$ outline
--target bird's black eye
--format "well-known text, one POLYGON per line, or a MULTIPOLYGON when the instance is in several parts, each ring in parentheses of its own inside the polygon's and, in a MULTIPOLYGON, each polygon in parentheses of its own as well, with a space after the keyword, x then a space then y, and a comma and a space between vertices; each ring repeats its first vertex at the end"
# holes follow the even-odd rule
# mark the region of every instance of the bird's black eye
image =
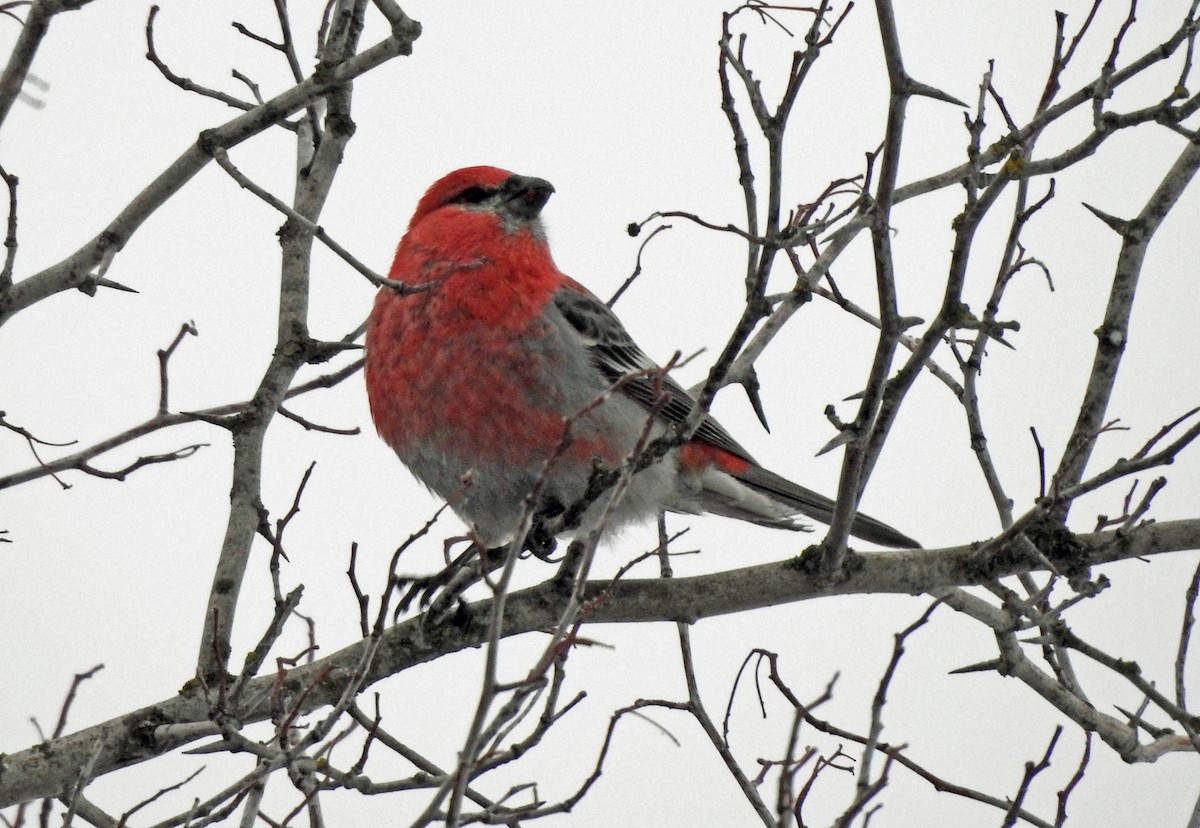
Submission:
POLYGON ((450 203, 475 204, 479 204, 485 201, 493 195, 495 191, 478 186, 473 186, 466 189, 454 197, 450 203))

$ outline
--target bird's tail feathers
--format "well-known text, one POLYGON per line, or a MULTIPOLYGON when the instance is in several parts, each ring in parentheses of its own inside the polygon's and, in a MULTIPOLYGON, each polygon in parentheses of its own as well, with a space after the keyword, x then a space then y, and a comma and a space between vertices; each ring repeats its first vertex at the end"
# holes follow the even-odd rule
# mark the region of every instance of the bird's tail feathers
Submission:
MULTIPOLYGON (((799 513, 825 524, 831 523, 836 504, 833 500, 756 465, 752 465, 736 477, 740 482, 799 513)), ((851 525, 850 533, 857 538, 886 547, 916 549, 921 548, 920 544, 887 524, 860 512, 855 517, 851 525)), ((782 525, 777 519, 766 525, 782 525)), ((767 522, 760 519, 754 522, 767 522)))

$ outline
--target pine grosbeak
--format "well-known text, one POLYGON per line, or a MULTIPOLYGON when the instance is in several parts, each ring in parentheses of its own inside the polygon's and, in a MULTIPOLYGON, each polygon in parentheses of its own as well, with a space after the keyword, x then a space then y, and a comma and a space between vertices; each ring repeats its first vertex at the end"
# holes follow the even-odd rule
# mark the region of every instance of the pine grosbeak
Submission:
MULTIPOLYGON (((547 181, 481 165, 452 172, 434 184, 421 199, 395 255, 389 278, 423 290, 401 296, 387 286, 380 289, 367 327, 365 377, 371 411, 379 433, 418 480, 443 497, 489 547, 514 536, 535 485, 541 480, 540 508, 560 511, 583 497, 597 462, 615 468, 630 456, 653 416, 655 437, 686 418, 694 401, 638 348, 612 311, 588 290, 558 270, 551 257, 539 213, 555 189, 547 181), (570 420, 569 440, 559 449, 570 420)), ((706 416, 693 438, 634 475, 609 517, 608 528, 666 511, 696 514, 709 512, 772 527, 804 529, 790 518, 798 513, 828 523, 834 502, 760 467, 714 418, 706 416)), ((859 538, 886 546, 916 548, 916 541, 861 513, 850 530, 859 538)), ((580 527, 588 529, 599 520, 608 493, 585 511, 580 527)))

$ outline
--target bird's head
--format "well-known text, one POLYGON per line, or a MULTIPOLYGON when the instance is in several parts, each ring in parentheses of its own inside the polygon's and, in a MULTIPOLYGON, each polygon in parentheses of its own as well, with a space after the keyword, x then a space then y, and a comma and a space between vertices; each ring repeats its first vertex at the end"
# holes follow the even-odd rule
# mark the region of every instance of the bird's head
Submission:
POLYGON ((475 212, 493 212, 501 218, 503 226, 510 232, 527 226, 539 236, 543 235, 540 224, 540 213, 555 188, 544 179, 519 175, 491 166, 478 166, 460 169, 448 174, 433 184, 421 199, 410 223, 410 230, 431 214, 444 209, 454 209, 475 212))

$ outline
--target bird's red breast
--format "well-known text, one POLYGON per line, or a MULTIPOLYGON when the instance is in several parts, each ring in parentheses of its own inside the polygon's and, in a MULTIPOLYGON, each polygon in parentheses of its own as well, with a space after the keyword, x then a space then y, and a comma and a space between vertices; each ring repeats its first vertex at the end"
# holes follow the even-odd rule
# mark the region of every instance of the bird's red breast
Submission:
MULTIPOLYGON (((525 228, 508 233, 496 213, 470 210, 454 205, 430 208, 422 202, 416 221, 399 245, 389 278, 426 289, 402 296, 385 287, 378 294, 368 329, 368 397, 379 434, 398 451, 418 441, 430 441, 448 453, 466 450, 459 444, 464 433, 472 435, 471 455, 496 462, 528 463, 533 455, 545 459, 562 440, 567 411, 556 380, 565 368, 555 348, 538 346, 549 341, 554 332, 544 314, 556 290, 575 283, 557 270, 544 240, 525 228)), ((570 446, 570 455, 619 461, 609 447, 578 439, 570 446)))

